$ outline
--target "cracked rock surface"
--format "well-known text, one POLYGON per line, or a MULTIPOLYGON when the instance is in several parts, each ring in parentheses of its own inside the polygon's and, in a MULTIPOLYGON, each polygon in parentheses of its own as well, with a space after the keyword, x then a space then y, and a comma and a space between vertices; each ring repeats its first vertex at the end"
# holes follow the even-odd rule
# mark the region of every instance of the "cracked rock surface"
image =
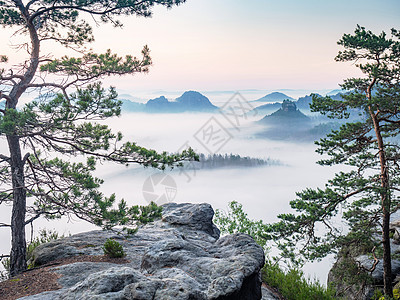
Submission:
POLYGON ((110 231, 93 231, 79 234, 41 245, 34 252, 34 265, 48 264, 57 259, 66 258, 81 255, 103 255, 102 246, 109 237, 117 241, 123 246, 128 263, 118 264, 107 262, 80 262, 54 267, 50 270, 60 275, 58 281, 62 289, 21 298, 25 300, 76 299, 126 299, 149 300, 153 299, 194 300, 226 300, 249 300, 262 299, 261 291, 260 270, 264 263, 264 254, 262 248, 256 244, 252 238, 245 234, 235 234, 221 237, 218 229, 212 222, 214 212, 210 204, 181 204, 169 203, 163 206, 163 215, 162 219, 141 227, 136 234, 129 236, 110 231))

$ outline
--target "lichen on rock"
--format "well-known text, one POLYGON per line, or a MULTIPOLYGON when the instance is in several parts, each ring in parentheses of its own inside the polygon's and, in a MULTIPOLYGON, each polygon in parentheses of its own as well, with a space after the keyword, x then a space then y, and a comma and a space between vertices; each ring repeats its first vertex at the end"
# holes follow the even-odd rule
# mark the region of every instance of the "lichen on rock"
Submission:
POLYGON ((261 289, 260 270, 264 263, 263 249, 248 235, 240 233, 221 237, 218 229, 212 222, 214 212, 210 204, 181 204, 169 203, 163 206, 163 215, 162 219, 143 226, 133 235, 118 234, 113 231, 93 231, 79 234, 41 245, 35 250, 33 262, 37 265, 48 264, 57 259, 81 255, 102 255, 102 246, 107 239, 116 239, 124 248, 127 262, 123 264, 116 264, 108 262, 78 262, 66 265, 52 267, 52 271, 61 275, 58 282, 63 287, 59 290, 21 298, 25 300, 63 299, 141 299, 208 300, 215 299, 248 300, 261 299, 261 289))

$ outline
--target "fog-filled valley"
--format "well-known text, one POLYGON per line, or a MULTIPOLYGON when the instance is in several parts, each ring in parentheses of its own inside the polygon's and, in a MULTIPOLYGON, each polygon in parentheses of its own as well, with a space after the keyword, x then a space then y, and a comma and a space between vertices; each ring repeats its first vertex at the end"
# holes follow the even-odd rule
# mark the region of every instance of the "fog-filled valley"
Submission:
POLYGON ((400 299, 400 1, 390 0, 320 1, 154 0, 132 1, 0 1, 0 36, 3 42, 0 54, 0 286, 0 300, 107 299, 185 300, 190 299, 271 300, 400 299))
MULTIPOLYGON (((135 141, 138 145, 153 149, 172 153, 183 150, 189 146, 202 156, 203 162, 193 164, 186 162, 184 167, 162 171, 135 165, 126 166, 109 163, 99 164, 95 175, 105 180, 101 190, 107 195, 115 193, 118 198, 124 198, 129 205, 147 205, 151 199, 159 204, 170 202, 210 203, 214 209, 227 210, 229 202, 234 201, 241 203, 251 219, 262 220, 267 223, 277 221, 277 214, 290 212, 289 201, 296 197, 295 193, 309 187, 323 187, 326 182, 339 168, 319 166, 316 161, 321 158, 315 151, 315 146, 311 135, 301 139, 298 132, 299 124, 288 119, 276 119, 266 124, 259 121, 265 117, 265 111, 252 110, 260 104, 254 102, 244 102, 240 104, 249 106, 240 113, 230 114, 228 109, 208 113, 200 112, 162 113, 128 112, 123 110, 121 117, 114 117, 106 122, 113 130, 122 132, 125 140, 135 141), (153 180, 158 177, 162 182, 153 180), (168 176, 168 181, 163 181, 168 176)), ((35 222, 35 232, 41 228, 54 228, 61 234, 72 234, 94 229, 94 226, 73 218, 50 222, 41 219, 35 222)), ((305 271, 312 277, 316 276, 325 284, 328 271, 332 263, 331 259, 326 259, 319 263, 305 265, 305 271)), ((304 110, 311 124, 319 124, 322 120, 304 110)), ((3 228, 1 235, 3 240, 9 240, 9 233, 3 228)), ((227 94, 225 104, 222 100, 217 106, 222 107, 233 98, 227 94)), ((9 249, 7 243, 2 243, 2 251, 6 253, 9 249)), ((3 210, 2 217, 6 218, 7 211, 3 210)), ((236 109, 239 105, 231 103, 236 109)), ((30 235, 29 227, 26 234, 30 235)))
MULTIPOLYGON (((135 140, 138 144, 161 151, 176 152, 189 144, 197 153, 228 155, 232 154, 265 160, 271 162, 261 166, 246 167, 204 168, 199 165, 190 165, 182 169, 168 170, 164 173, 171 176, 176 184, 176 194, 169 200, 176 202, 209 203, 216 209, 227 210, 229 202, 234 201, 241 203, 251 219, 262 220, 268 223, 277 221, 277 214, 291 212, 289 201, 295 199, 296 193, 306 188, 322 187, 341 167, 323 167, 315 163, 322 157, 315 152, 316 147, 311 137, 303 138, 294 135, 282 136, 281 131, 276 126, 259 124, 264 115, 247 113, 246 118, 240 118, 240 126, 234 126, 220 113, 155 114, 129 113, 112 122, 113 127, 126 133, 126 138, 135 140), (231 134, 231 138, 216 152, 199 142, 199 132, 210 119, 217 120, 214 127, 219 125, 231 134), (272 138, 265 137, 265 132, 272 134, 272 138)), ((146 195, 143 194, 144 184, 149 177, 160 172, 152 169, 145 169, 141 167, 120 167, 108 165, 99 167, 99 174, 106 180, 102 189, 108 193, 114 193, 132 203, 146 204, 146 195)), ((325 285, 328 272, 333 262, 331 257, 319 263, 307 264, 303 270, 312 277, 317 276, 325 285)), ((166 194, 165 187, 155 187, 154 194, 166 194)), ((297 128, 290 125, 282 131, 292 130, 296 132, 297 128)), ((284 122, 278 126, 288 126, 284 122)))

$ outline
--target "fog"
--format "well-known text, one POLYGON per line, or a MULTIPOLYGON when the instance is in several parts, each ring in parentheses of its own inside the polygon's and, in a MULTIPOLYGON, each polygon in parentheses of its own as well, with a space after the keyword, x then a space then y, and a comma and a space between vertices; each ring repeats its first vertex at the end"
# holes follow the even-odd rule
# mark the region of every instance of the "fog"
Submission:
MULTIPOLYGON (((254 122, 264 116, 254 115, 241 119, 239 125, 234 126, 221 114, 149 114, 131 113, 107 122, 113 129, 124 132, 124 139, 135 141, 140 145, 162 151, 176 152, 188 144, 199 153, 230 153, 258 158, 280 160, 280 165, 245 168, 227 168, 211 170, 194 170, 187 167, 184 171, 168 170, 164 173, 171 176, 176 185, 176 192, 168 201, 197 203, 208 202, 216 209, 227 209, 229 202, 236 201, 242 204, 251 219, 261 219, 267 222, 277 221, 276 215, 290 211, 289 201, 295 198, 295 193, 307 187, 322 186, 339 168, 322 167, 314 163, 322 157, 315 153, 315 145, 311 143, 295 143, 288 141, 277 141, 255 138, 255 134, 264 128, 254 122), (210 123, 210 119, 226 135, 224 140, 216 145, 211 145, 202 140, 204 125, 210 123)), ((143 193, 143 186, 147 178, 162 171, 136 166, 125 166, 106 163, 98 166, 96 175, 106 180, 101 190, 107 195, 114 193, 120 198, 124 198, 130 205, 137 204, 144 205, 148 203, 143 193)), ((95 226, 73 219, 48 222, 42 219, 35 223, 35 232, 41 228, 55 229, 62 234, 72 234, 93 229, 95 226)), ((311 277, 315 276, 325 283, 332 260, 328 259, 320 263, 306 266, 305 270, 311 277)), ((1 243, 1 252, 6 254, 9 250, 9 229, 2 229, 0 233, 3 241, 8 241, 1 243)), ((8 222, 9 212, 3 206, 1 214, 1 222, 8 222)), ((163 193, 163 190, 157 189, 153 193, 163 193)), ((28 237, 30 228, 27 228, 28 237)))
MULTIPOLYGON (((258 158, 279 160, 281 164, 277 166, 266 166, 250 168, 236 168, 209 170, 186 170, 187 174, 177 171, 165 171, 175 180, 177 187, 177 192, 173 202, 209 203, 216 209, 226 210, 229 202, 236 201, 242 204, 244 209, 252 219, 261 219, 267 222, 273 222, 277 220, 276 215, 290 211, 289 201, 295 199, 295 193, 307 187, 323 187, 326 182, 340 168, 336 167, 322 167, 315 162, 322 157, 315 153, 316 146, 312 142, 306 143, 295 143, 288 141, 281 141, 253 138, 258 133, 266 128, 253 122, 263 117, 258 115, 252 116, 246 120, 242 120, 238 129, 234 128, 221 114, 129 114, 111 122, 111 126, 126 133, 127 138, 137 141, 141 145, 159 150, 175 151, 181 148, 187 141, 197 152, 210 153, 193 137, 212 116, 231 133, 232 137, 217 153, 231 153, 258 158)), ((142 192, 144 182, 150 176, 160 171, 138 167, 118 167, 107 164, 98 168, 99 175, 106 180, 102 190, 109 193, 114 192, 132 204, 147 204, 142 192)), ((315 264, 308 264, 304 269, 306 273, 312 277, 316 277, 325 283, 330 266, 333 262, 331 258, 315 264)))

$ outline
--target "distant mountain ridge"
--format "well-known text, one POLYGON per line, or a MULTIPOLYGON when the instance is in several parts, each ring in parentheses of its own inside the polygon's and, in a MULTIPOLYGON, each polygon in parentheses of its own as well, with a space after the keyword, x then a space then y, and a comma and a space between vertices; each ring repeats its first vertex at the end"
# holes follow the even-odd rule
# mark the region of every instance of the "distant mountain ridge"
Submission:
POLYGON ((332 96, 334 95, 346 93, 346 91, 341 89, 335 89, 331 91, 326 94, 326 96, 332 96))
POLYGON ((122 109, 127 111, 134 112, 161 113, 170 113, 193 112, 213 112, 219 109, 217 106, 213 105, 207 97, 198 92, 194 91, 186 91, 179 97, 174 100, 176 101, 169 101, 165 96, 161 96, 157 98, 149 100, 146 104, 134 102, 127 100, 123 100, 122 109))
POLYGON ((257 122, 258 124, 267 126, 256 135, 259 137, 265 137, 270 139, 285 140, 301 140, 310 138, 310 134, 309 132, 312 128, 312 122, 311 118, 302 113, 297 107, 295 102, 286 100, 281 104, 282 107, 273 113, 266 116, 257 122))
MULTIPOLYGON (((349 119, 332 121, 328 117, 315 112, 311 112, 310 105, 312 102, 312 94, 300 98, 296 101, 285 100, 282 104, 281 108, 271 113, 271 108, 276 108, 277 103, 271 104, 266 104, 256 108, 259 111, 269 111, 267 115, 256 123, 266 126, 256 135, 259 137, 282 140, 311 141, 316 140, 324 136, 333 130, 337 130, 341 125, 349 120, 349 119)), ((350 119, 355 121, 362 118, 361 111, 354 110, 350 119)), ((343 93, 337 93, 328 97, 338 101, 343 101, 343 93)))
POLYGON ((286 95, 286 94, 279 92, 274 92, 269 94, 257 100, 251 102, 281 102, 285 100, 296 100, 291 97, 286 95))
POLYGON ((296 103, 289 100, 284 100, 282 104, 280 109, 269 115, 267 115, 259 121, 261 123, 278 126, 291 125, 303 125, 309 122, 310 118, 297 109, 296 103))
MULTIPOLYGON (((312 102, 312 94, 301 97, 299 97, 297 101, 295 100, 290 100, 292 101, 296 104, 297 108, 304 111, 310 111, 310 105, 312 102)), ((280 102, 276 102, 274 103, 267 103, 256 107, 255 110, 260 113, 269 113, 273 110, 279 109, 281 107, 281 103, 280 102)), ((328 96, 335 100, 341 100, 343 92, 338 93, 328 96)), ((318 94, 314 94, 320 96, 322 96, 318 94)))
MULTIPOLYGON (((148 100, 147 103, 142 103, 131 101, 132 96, 122 99, 122 110, 129 112, 163 113, 201 112, 216 112, 219 108, 211 103, 211 102, 207 97, 196 91, 186 91, 179 97, 172 101, 163 96, 148 100)), ((312 101, 312 94, 301 97, 296 100, 280 92, 273 92, 257 100, 250 102, 255 103, 266 103, 256 107, 255 110, 261 114, 269 114, 279 109, 284 100, 290 100, 296 104, 297 108, 306 112, 311 110, 309 106, 312 101)), ((330 97, 336 100, 340 100, 342 93, 332 94, 337 90, 333 90, 330 97)))
MULTIPOLYGON (((310 110, 310 105, 312 102, 312 95, 313 94, 302 97, 301 97, 297 100, 296 104, 299 109, 310 110)), ((340 92, 340 93, 328 95, 328 96, 334 100, 341 100, 343 99, 341 95, 342 95, 343 92, 340 92)), ((316 94, 314 94, 320 96, 322 95, 316 94)))
POLYGON ((269 114, 275 111, 282 107, 282 103, 278 102, 274 102, 276 103, 269 103, 258 106, 254 109, 252 110, 254 111, 258 114, 263 115, 269 114))

